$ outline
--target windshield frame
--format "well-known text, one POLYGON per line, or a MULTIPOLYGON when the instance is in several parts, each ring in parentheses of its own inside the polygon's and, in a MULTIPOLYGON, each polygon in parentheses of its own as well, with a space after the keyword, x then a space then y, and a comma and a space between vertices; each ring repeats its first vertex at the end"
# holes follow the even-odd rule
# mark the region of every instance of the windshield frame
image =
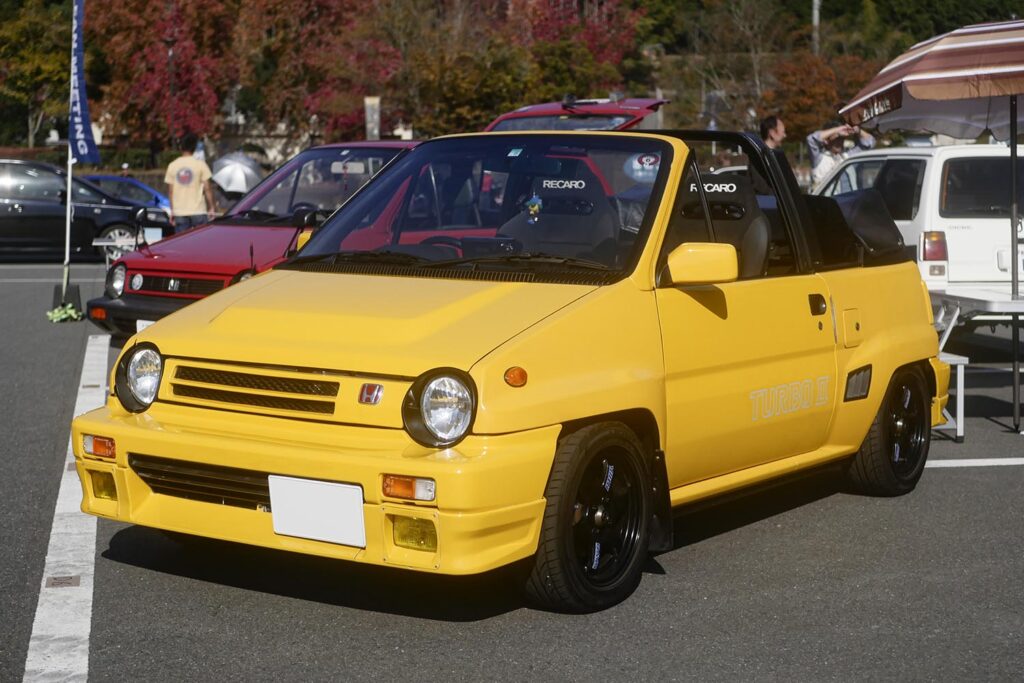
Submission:
MULTIPOLYGON (((397 157, 354 194, 323 225, 304 248, 281 266, 298 269, 304 263, 327 261, 331 255, 344 254, 373 253, 374 250, 342 250, 318 249, 339 221, 345 218, 345 210, 364 211, 360 203, 365 193, 374 192, 381 182, 398 182, 400 187, 413 179, 403 164, 414 164, 438 145, 501 137, 510 140, 504 144, 515 144, 516 137, 524 141, 557 138, 548 143, 552 146, 581 147, 589 138, 594 144, 589 150, 608 151, 620 145, 625 153, 638 154, 648 150, 628 151, 628 140, 634 140, 639 145, 655 146, 660 159, 658 173, 650 189, 642 220, 627 258, 618 266, 609 266, 606 272, 592 273, 596 284, 609 284, 632 275, 648 249, 654 226, 663 204, 676 154, 673 142, 659 135, 600 131, 531 131, 506 133, 486 133, 441 137, 421 144, 397 157), (410 176, 404 180, 391 178, 394 172, 410 176)), ((559 259, 543 258, 531 259, 534 255, 524 250, 520 255, 524 257, 507 259, 505 273, 562 270, 561 275, 579 278, 582 268, 572 265, 572 258, 565 258, 566 263, 555 263, 559 259)), ((466 271, 461 266, 477 263, 482 259, 452 259, 449 267, 425 268, 431 274, 423 276, 436 278, 449 271, 454 278, 460 278, 453 271, 466 271)), ((366 264, 345 263, 348 259, 337 259, 342 263, 318 264, 315 270, 338 272, 366 272, 366 264)), ((374 272, 385 274, 417 275, 415 266, 396 267, 402 272, 386 273, 379 266, 374 272)), ((547 273, 540 280, 558 282, 562 280, 547 273)), ((344 239, 354 230, 335 235, 344 239)), ((403 205, 409 198, 404 197, 400 201, 403 205)), ((425 265, 438 262, 425 260, 425 265)), ((551 255, 536 254, 545 258, 551 255)))

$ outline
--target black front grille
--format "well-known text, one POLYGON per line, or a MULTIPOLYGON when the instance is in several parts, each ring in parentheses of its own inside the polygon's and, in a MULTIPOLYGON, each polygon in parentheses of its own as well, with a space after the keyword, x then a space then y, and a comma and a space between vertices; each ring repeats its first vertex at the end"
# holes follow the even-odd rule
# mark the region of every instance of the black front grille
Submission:
POLYGON ((214 293, 224 288, 223 280, 176 278, 144 275, 140 291, 165 292, 205 296, 214 293))
POLYGON ((128 458, 130 467, 151 489, 154 493, 188 499, 251 509, 270 510, 270 494, 267 474, 248 470, 195 463, 130 453, 128 458))
POLYGON ((178 379, 203 383, 265 391, 333 397, 338 395, 339 386, 338 382, 286 378, 237 372, 217 370, 187 366, 180 366, 174 375, 178 379))
POLYGON ((177 396, 188 397, 220 402, 254 406, 268 408, 325 414, 333 414, 335 406, 333 402, 254 394, 180 384, 172 382, 173 393, 177 396))

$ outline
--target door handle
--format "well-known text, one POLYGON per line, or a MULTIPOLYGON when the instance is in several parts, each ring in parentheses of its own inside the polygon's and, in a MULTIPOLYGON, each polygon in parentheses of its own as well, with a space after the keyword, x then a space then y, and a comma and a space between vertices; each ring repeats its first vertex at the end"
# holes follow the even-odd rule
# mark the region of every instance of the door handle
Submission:
POLYGON ((810 294, 808 297, 811 314, 814 316, 824 315, 827 310, 827 304, 824 296, 817 294, 810 294))

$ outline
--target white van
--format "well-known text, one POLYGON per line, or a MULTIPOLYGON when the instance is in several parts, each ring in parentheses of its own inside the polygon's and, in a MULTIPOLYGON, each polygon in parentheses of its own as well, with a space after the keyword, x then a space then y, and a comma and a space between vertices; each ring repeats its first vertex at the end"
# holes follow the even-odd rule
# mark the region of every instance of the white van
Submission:
MULTIPOLYGON (((986 287, 1011 281, 1009 148, 1004 145, 973 144, 935 147, 910 147, 875 149, 852 156, 836 167, 814 192, 827 196, 873 187, 881 193, 909 248, 913 250, 924 280, 931 291, 941 291, 952 285, 986 287)), ((1024 161, 1023 157, 1018 163, 1018 198, 1024 188, 1024 161)), ((1016 259, 1024 283, 1024 246, 1016 259)), ((1024 243, 1024 233, 1018 224, 1018 235, 1024 243)), ((1024 157, 1024 147, 1018 153, 1024 157)))

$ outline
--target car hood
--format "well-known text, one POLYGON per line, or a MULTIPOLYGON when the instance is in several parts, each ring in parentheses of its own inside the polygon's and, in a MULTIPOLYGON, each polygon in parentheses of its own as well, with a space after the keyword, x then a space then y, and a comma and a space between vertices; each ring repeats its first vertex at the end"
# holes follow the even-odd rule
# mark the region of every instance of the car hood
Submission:
POLYGON ((589 285, 519 283, 321 273, 274 270, 192 304, 146 329, 138 339, 155 343, 166 356, 344 371, 366 374, 414 377, 431 368, 452 367, 468 370, 476 361, 526 328, 597 288, 589 285))
POLYGON ((294 240, 297 229, 291 226, 260 226, 219 223, 205 226, 172 236, 143 249, 125 255, 123 261, 129 269, 178 274, 197 273, 225 275, 232 276, 254 264, 259 270, 282 259, 294 240), (250 245, 253 252, 250 259, 250 245))

